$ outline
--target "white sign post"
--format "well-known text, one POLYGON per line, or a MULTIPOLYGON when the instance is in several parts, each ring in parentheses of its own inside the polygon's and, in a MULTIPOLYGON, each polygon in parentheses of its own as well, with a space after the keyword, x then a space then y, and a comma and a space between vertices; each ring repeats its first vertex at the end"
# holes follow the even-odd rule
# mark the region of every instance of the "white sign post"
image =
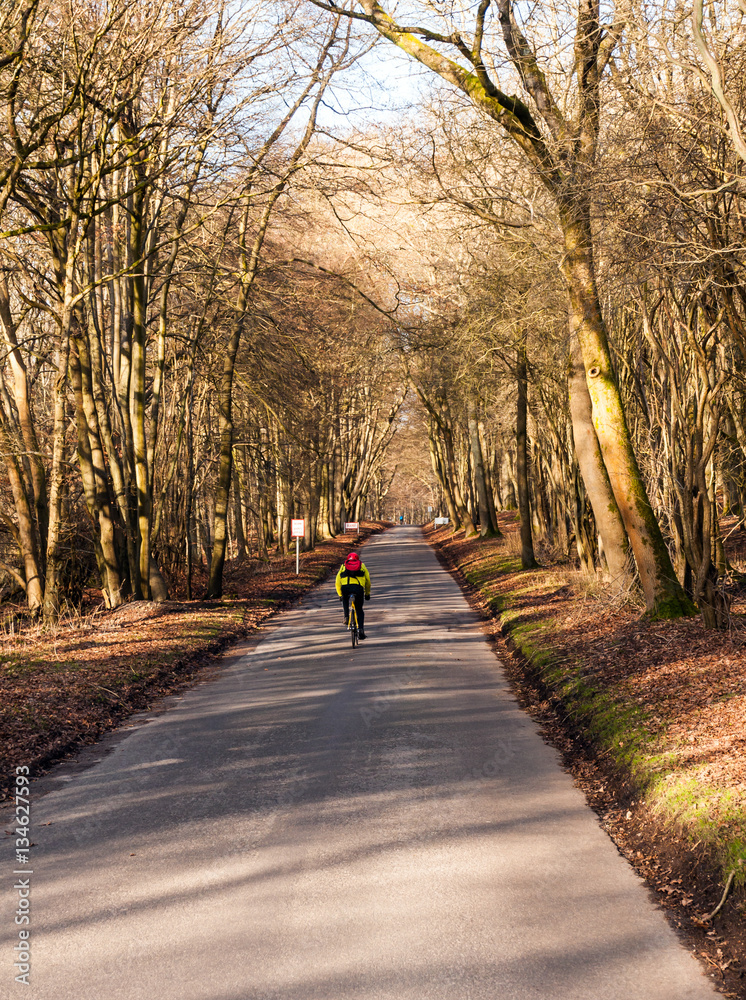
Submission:
POLYGON ((344 527, 345 533, 359 533, 359 522, 355 522, 345 522, 344 527))
POLYGON ((291 519, 291 536, 295 538, 296 542, 296 575, 299 575, 299 543, 300 537, 305 537, 305 523, 304 519, 291 519))

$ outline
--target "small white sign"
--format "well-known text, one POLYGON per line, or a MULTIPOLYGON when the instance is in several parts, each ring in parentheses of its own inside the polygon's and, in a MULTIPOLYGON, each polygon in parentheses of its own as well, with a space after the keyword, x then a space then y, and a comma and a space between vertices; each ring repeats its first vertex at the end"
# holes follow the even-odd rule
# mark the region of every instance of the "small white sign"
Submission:
POLYGON ((449 523, 449 517, 439 517, 434 519, 434 526, 438 526, 445 525, 449 523))
POLYGON ((359 531, 359 522, 345 522, 344 529, 346 534, 351 532, 356 533, 359 531))
POLYGON ((291 519, 291 536, 294 538, 300 538, 305 536, 305 523, 304 519, 291 519))
POLYGON ((432 506, 428 506, 428 512, 431 513, 433 512, 433 508, 432 506))

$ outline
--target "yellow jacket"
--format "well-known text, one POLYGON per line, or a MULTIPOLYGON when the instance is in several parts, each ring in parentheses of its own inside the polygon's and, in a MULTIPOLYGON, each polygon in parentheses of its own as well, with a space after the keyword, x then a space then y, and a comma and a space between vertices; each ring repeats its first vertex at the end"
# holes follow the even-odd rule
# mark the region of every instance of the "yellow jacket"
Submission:
POLYGON ((343 563, 336 577, 336 592, 340 598, 342 595, 342 584, 359 584, 364 586, 365 595, 370 597, 371 585, 370 576, 365 564, 361 563, 360 569, 356 572, 352 572, 347 570, 343 563))

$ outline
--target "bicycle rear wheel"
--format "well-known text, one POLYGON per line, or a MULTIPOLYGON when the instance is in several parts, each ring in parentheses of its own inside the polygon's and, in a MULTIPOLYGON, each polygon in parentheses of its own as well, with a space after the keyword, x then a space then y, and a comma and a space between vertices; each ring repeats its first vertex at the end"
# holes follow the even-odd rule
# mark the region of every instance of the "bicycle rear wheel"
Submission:
POLYGON ((350 631, 352 648, 355 648, 358 643, 358 626, 356 610, 354 605, 351 601, 350 606, 348 623, 348 627, 350 631))

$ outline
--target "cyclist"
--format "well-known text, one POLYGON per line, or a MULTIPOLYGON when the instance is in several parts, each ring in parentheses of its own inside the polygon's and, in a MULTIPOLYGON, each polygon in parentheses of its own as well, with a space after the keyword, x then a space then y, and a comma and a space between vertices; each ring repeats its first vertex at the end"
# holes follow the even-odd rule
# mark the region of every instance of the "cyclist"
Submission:
POLYGON ((357 553, 351 551, 336 576, 336 592, 343 603, 345 624, 348 622, 350 596, 354 599, 359 629, 359 639, 365 639, 363 602, 370 599, 371 582, 369 573, 365 565, 361 561, 357 553))

